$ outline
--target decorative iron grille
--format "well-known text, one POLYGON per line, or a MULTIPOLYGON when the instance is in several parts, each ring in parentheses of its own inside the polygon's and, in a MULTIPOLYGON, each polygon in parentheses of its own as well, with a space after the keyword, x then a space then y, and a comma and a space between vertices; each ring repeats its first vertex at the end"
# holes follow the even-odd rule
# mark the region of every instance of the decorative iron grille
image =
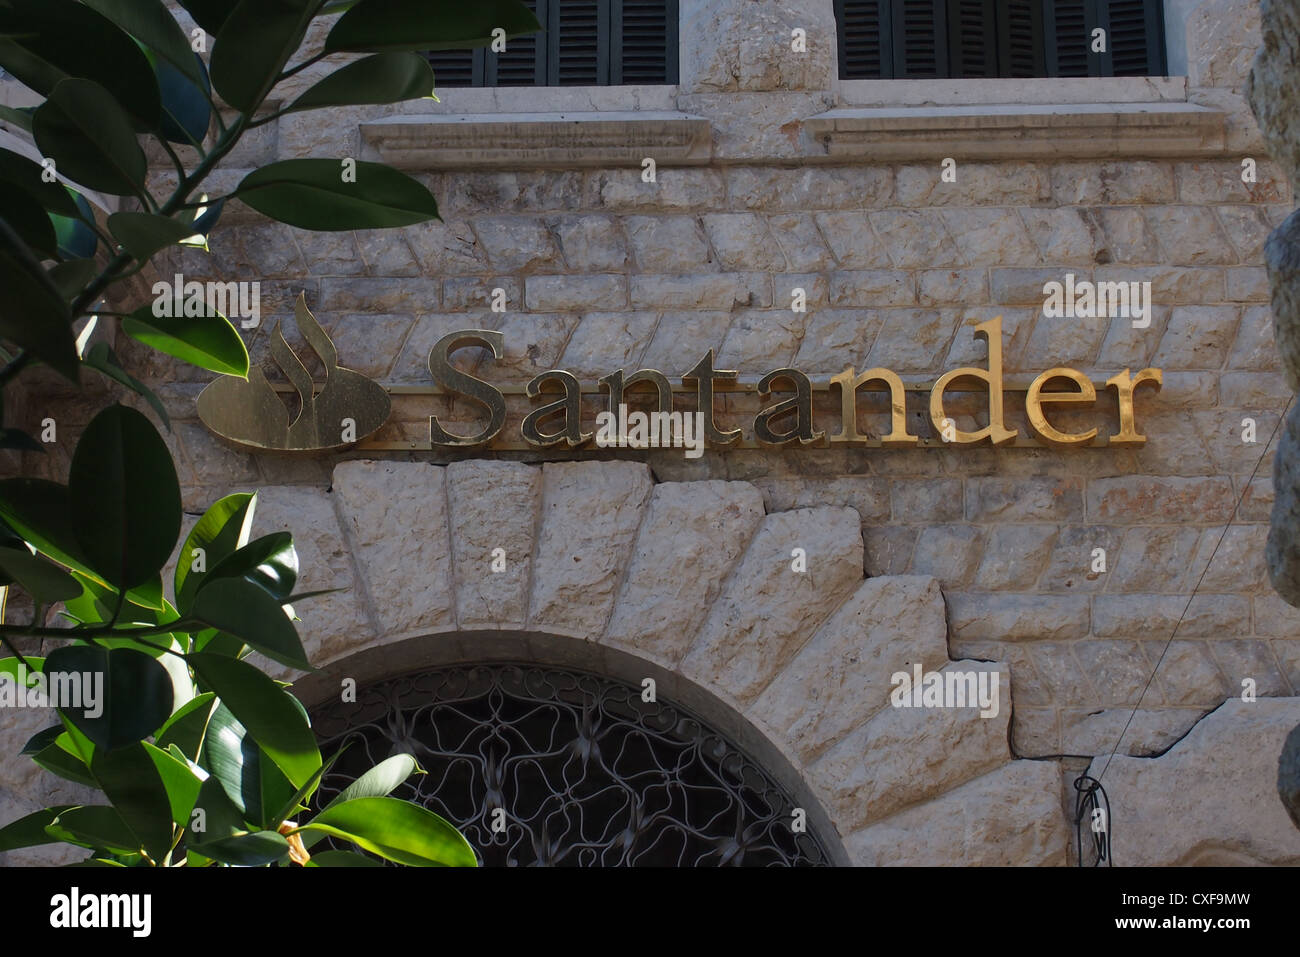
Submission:
POLYGON ((327 758, 347 741, 347 750, 323 780, 314 801, 320 808, 373 764, 397 753, 412 753, 427 773, 410 778, 393 795, 416 801, 457 825, 486 866, 805 866, 831 863, 810 822, 796 831, 795 802, 743 750, 686 710, 664 701, 643 702, 641 689, 589 673, 525 664, 484 664, 444 668, 383 681, 358 690, 356 703, 333 702, 312 711, 313 724, 327 758))

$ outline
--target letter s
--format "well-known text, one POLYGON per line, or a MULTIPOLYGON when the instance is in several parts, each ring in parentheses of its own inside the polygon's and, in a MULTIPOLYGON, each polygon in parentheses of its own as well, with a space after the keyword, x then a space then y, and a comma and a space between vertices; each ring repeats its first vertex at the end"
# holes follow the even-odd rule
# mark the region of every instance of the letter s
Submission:
POLYGON ((478 434, 466 437, 447 432, 438 422, 437 416, 430 416, 429 423, 431 444, 464 447, 480 445, 490 441, 502 430, 506 416, 505 398, 501 392, 482 380, 454 368, 449 361, 449 355, 460 348, 477 345, 490 348, 495 359, 503 358, 504 336, 501 332, 479 329, 458 331, 444 336, 431 349, 428 361, 430 371, 437 383, 452 392, 466 396, 485 406, 490 414, 490 421, 478 434))

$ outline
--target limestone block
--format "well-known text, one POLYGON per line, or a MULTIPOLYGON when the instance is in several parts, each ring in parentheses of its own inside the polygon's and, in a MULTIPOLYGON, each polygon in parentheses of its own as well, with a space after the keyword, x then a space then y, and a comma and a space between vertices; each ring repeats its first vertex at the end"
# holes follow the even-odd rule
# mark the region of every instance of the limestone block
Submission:
POLYGON ((652 485, 647 466, 631 462, 548 463, 543 470, 542 511, 535 553, 529 620, 532 628, 595 640, 604 629, 617 594, 620 577, 639 528, 652 485))
POLYGON ((830 88, 836 64, 836 27, 831 6, 806 0, 728 0, 719 3, 708 0, 682 0, 680 16, 681 46, 681 86, 689 92, 824 90, 830 88), (792 49, 792 30, 804 30, 806 48, 802 53, 792 49))
POLYGON ((1057 763, 1016 759, 932 801, 917 806, 848 836, 844 844, 853 863, 860 865, 1033 866, 1066 865, 1074 831, 1062 811, 1057 763))
POLYGON ((1270 156, 1279 163, 1293 187, 1300 182, 1300 41, 1300 4, 1293 0, 1264 0, 1258 5, 1261 42, 1247 84, 1247 97, 1268 146, 1270 156))
MULTIPOLYGON (((1239 864, 1246 863, 1293 865, 1300 863, 1300 835, 1278 795, 1278 758, 1286 738, 1300 720, 1300 698, 1262 698, 1250 703, 1233 697, 1195 726, 1183 739, 1158 758, 1140 758, 1118 755, 1110 762, 1104 780, 1115 820, 1125 822, 1123 856, 1116 859, 1120 864, 1138 866, 1239 864)), ((1095 759, 1088 773, 1096 778, 1105 756, 1095 759)))
POLYGON ((764 515, 762 496, 754 486, 740 482, 709 481, 659 484, 654 489, 613 614, 602 641, 629 648, 658 662, 675 662, 681 658, 764 515))
POLYGON ((928 672, 947 664, 945 608, 937 580, 921 576, 869 578, 826 622, 748 709, 749 716, 781 737, 805 762, 814 758, 870 716, 887 707, 892 675, 901 671, 910 674, 915 663, 928 672))
POLYGON ((484 460, 469 460, 450 464, 446 470, 458 626, 462 627, 522 628, 527 615, 528 589, 534 543, 535 519, 541 483, 541 470, 521 463, 484 460), (501 570, 494 569, 495 549, 503 549, 501 570))
POLYGON ((681 671, 689 677, 720 690, 744 704, 752 701, 862 579, 863 551, 858 514, 853 509, 823 507, 767 515, 723 593, 714 604, 698 638, 682 660, 681 671), (803 550, 807 570, 797 571, 795 548, 803 550))

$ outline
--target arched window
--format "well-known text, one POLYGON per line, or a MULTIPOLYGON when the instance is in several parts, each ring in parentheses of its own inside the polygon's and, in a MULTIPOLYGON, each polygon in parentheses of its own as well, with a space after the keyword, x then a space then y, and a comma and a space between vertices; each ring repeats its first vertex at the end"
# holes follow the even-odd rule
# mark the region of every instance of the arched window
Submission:
POLYGON ((536 34, 510 39, 504 52, 496 54, 489 49, 436 51, 427 53, 438 87, 675 84, 678 79, 678 0, 525 0, 544 28, 536 34))
POLYGON ((689 711, 633 685, 584 672, 536 664, 486 663, 437 668, 360 687, 354 703, 333 702, 312 710, 312 723, 327 758, 346 745, 343 755, 322 780, 314 800, 320 808, 368 768, 396 753, 412 753, 427 773, 407 780, 394 795, 419 802, 458 826, 485 865, 628 866, 801 866, 829 864, 830 858, 809 816, 744 750, 689 711))
POLYGON ((1161 0, 836 0, 840 79, 978 77, 1160 76, 1166 71, 1161 0))

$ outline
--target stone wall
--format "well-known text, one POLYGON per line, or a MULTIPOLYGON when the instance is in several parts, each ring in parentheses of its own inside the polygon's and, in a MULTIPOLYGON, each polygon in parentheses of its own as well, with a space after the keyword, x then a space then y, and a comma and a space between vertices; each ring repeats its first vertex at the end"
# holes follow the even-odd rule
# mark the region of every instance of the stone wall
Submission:
MULTIPOLYGON (((1109 754, 1140 695, 1143 704, 1118 751, 1128 763, 1166 752, 1250 679, 1261 697, 1300 695, 1300 614, 1270 591, 1264 567, 1272 458, 1262 455, 1289 394, 1274 348, 1262 243, 1295 203, 1288 183, 1266 156, 1240 90, 1258 35, 1254 3, 1208 0, 1186 11, 1188 81, 1026 81, 949 91, 987 102, 1088 102, 1087 82, 1113 99, 1214 109, 1226 130, 1217 145, 1168 155, 1126 155, 1122 139, 1089 153, 966 161, 956 138, 957 182, 943 183, 938 157, 835 159, 806 126, 815 113, 895 95, 924 99, 950 87, 844 84, 836 80, 829 3, 683 2, 682 86, 593 90, 444 90, 441 101, 401 111, 422 117, 508 112, 676 111, 709 121, 711 158, 662 163, 648 184, 638 163, 535 168, 490 155, 491 170, 411 168, 438 196, 443 221, 391 232, 314 234, 267 222, 235 203, 204 253, 159 259, 160 277, 261 281, 263 324, 248 339, 255 358, 299 292, 337 344, 341 363, 390 384, 428 383, 428 348, 453 329, 490 328, 506 333, 506 358, 479 369, 496 384, 520 384, 554 366, 591 380, 615 369, 656 368, 675 378, 712 348, 720 366, 753 375, 791 364, 822 380, 850 364, 924 376, 985 360, 969 324, 1001 315, 1007 376, 1069 364, 1097 379, 1151 365, 1165 370, 1163 389, 1138 395, 1143 447, 713 450, 693 461, 676 452, 475 453, 476 458, 524 461, 497 467, 530 503, 545 475, 592 476, 620 476, 600 562, 623 562, 647 509, 685 531, 674 489, 688 489, 699 522, 724 511, 746 528, 635 554, 623 585, 602 565, 586 579, 468 598, 456 576, 456 547, 520 549, 539 571, 557 561, 531 510, 495 513, 439 539, 411 539, 407 518, 425 512, 444 471, 430 468, 364 502, 340 476, 450 461, 434 453, 362 452, 312 458, 249 454, 223 446, 197 422, 193 401, 208 377, 119 342, 120 352, 166 400, 190 512, 230 490, 262 486, 306 545, 303 565, 323 568, 307 586, 356 588, 355 594, 323 599, 305 634, 333 661, 354 645, 461 627, 518 626, 629 642, 650 661, 726 693, 808 771, 855 861, 888 862, 894 835, 940 819, 970 835, 992 825, 939 812, 988 804, 1059 778, 1058 763, 1020 760, 1109 754), (816 584, 843 594, 805 596, 819 611, 801 623, 799 594, 761 583, 734 607, 791 621, 773 665, 819 654, 823 612, 880 582, 876 618, 916 615, 915 587, 946 614, 946 659, 1002 662, 1010 673, 1009 745, 961 747, 962 771, 905 795, 907 760, 899 761, 901 803, 878 812, 856 783, 861 754, 890 739, 863 714, 815 745, 794 740, 779 677, 720 679, 711 671, 768 646, 738 647, 721 592, 678 596, 646 571, 647 593, 635 596, 644 563, 671 553, 688 581, 705 549, 725 548, 742 569, 758 543, 756 522, 786 549, 845 533, 834 574, 816 584), (1041 314, 1044 281, 1075 279, 1151 281, 1155 305, 1149 329, 1134 329, 1129 319, 1048 319, 1041 314), (555 459, 628 459, 628 474, 528 467, 555 459), (783 41, 792 25, 809 29, 811 58, 792 61, 783 41), (338 537, 333 503, 351 514, 374 513, 338 537), (906 806, 956 792, 976 789, 928 812, 906 806), (363 583, 348 549, 384 572, 363 583), (790 310, 794 287, 808 292, 807 312, 790 310), (491 290, 505 290, 507 312, 489 310, 491 290), (837 749, 853 759, 819 777, 837 749), (1242 182, 1242 159, 1256 160, 1256 181, 1242 182), (1178 635, 1143 691, 1180 616, 1178 635), (354 458, 388 459, 389 465, 338 464, 354 458), (1092 570, 1096 548, 1105 549, 1106 571, 1092 570)), ((394 111, 355 108, 268 125, 234 160, 236 168, 293 156, 383 156, 370 125, 394 111)), ((1063 862, 1068 854, 1059 792, 1048 802, 1055 816, 994 862, 1063 862)), ((380 440, 427 439, 427 414, 467 417, 468 411, 426 396, 400 398, 380 440)), ((1224 838, 1249 859, 1300 860, 1295 850, 1224 838)), ((23 459, 25 474, 63 476, 67 451, 23 459)), ((81 411, 52 394, 34 418, 55 412, 76 431, 81 411)), ((459 487, 471 499, 475 471, 448 467, 453 520, 459 487)), ((753 409, 720 399, 720 424, 753 409)), ((1108 422, 1106 404, 1072 421, 1108 422)), ((1148 849, 1143 860, 1169 863, 1184 857, 1148 849)), ((567 496, 576 523, 593 504, 567 496)), ((964 405, 955 417, 969 428, 977 407, 964 405)), ((925 428, 919 404, 908 421, 925 428)))

